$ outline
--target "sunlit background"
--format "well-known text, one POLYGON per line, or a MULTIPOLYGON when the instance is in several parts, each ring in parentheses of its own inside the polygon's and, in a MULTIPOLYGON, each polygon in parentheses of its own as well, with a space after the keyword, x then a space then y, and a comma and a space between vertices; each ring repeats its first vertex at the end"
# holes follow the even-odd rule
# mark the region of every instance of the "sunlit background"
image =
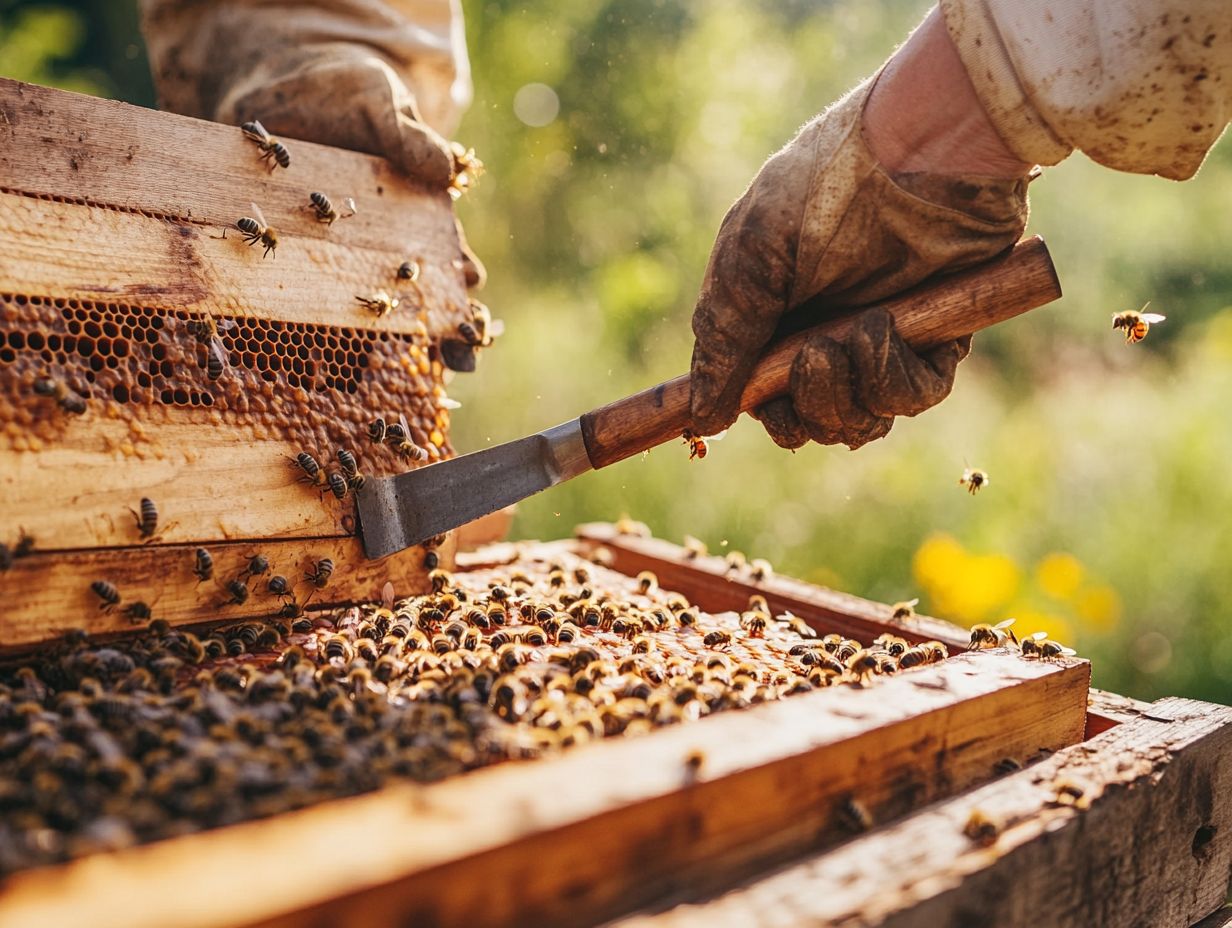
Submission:
MULTIPOLYGON (((770 559, 779 571, 887 602, 920 596, 920 610, 966 624, 1016 616, 1020 632, 1041 629, 1093 659, 1095 684, 1147 699, 1168 693, 1232 703, 1232 264, 1232 142, 1217 147, 1197 179, 1186 184, 1115 174, 1076 157, 1033 183, 1031 230, 1049 240, 1066 298, 980 337, 950 400, 859 452, 812 447, 793 455, 775 448, 752 420, 742 420, 703 462, 690 462, 683 446, 667 446, 524 503, 515 524, 516 537, 560 538, 580 522, 631 514, 668 540, 694 533, 718 552, 734 549, 770 559), (1132 349, 1110 327, 1110 315, 1147 302, 1169 319, 1132 349), (957 486, 965 463, 988 470, 992 484, 974 498, 957 486)), ((526 0, 465 4, 477 95, 458 138, 477 149, 489 172, 460 208, 472 243, 490 270, 485 298, 508 331, 475 373, 456 380, 455 445, 464 452, 543 428, 687 369, 690 309, 719 219, 765 158, 813 114, 874 69, 926 10, 926 2, 758 0, 526 0)), ((153 95, 132 3, 102 0, 52 4, 0 1, 0 75, 150 105, 153 95)))

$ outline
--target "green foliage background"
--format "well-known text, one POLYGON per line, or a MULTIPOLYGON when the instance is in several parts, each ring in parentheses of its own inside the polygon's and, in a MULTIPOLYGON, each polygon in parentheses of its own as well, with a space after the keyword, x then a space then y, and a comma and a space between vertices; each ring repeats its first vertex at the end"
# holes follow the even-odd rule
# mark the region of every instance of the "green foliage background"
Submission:
MULTIPOLYGON (((1046 628, 1094 659, 1095 684, 1146 698, 1173 693, 1232 703, 1232 269, 1225 260, 1232 237, 1232 144, 1218 145, 1197 179, 1184 184, 1112 173, 1075 156, 1033 184, 1031 230, 1047 238, 1067 294, 1061 302, 981 336, 950 400, 859 452, 813 447, 792 455, 776 449, 751 420, 742 420, 701 464, 673 446, 587 477, 523 504, 514 530, 518 537, 560 537, 579 522, 631 514, 668 539, 690 532, 711 544, 769 558, 782 571, 884 601, 922 596, 921 610, 965 621, 1019 615, 1019 629, 1046 628), (1169 318, 1143 344, 1127 350, 1109 327, 1110 313, 1149 301, 1169 318), (988 469, 993 483, 974 499, 956 485, 965 462, 988 469)), ((476 148, 490 171, 460 208, 472 242, 491 272, 485 299, 509 329, 475 374, 456 379, 455 443, 463 452, 539 429, 686 369, 690 350, 689 314, 718 221, 764 159, 812 115, 876 68, 927 9, 919 0, 808 2, 801 0, 496 0, 465 3, 477 96, 458 137, 476 148), (545 126, 527 126, 514 113, 514 95, 527 84, 547 84, 559 99, 559 115, 545 126)), ((151 105, 152 94, 131 4, 101 0, 54 4, 0 1, 0 74, 151 105)))

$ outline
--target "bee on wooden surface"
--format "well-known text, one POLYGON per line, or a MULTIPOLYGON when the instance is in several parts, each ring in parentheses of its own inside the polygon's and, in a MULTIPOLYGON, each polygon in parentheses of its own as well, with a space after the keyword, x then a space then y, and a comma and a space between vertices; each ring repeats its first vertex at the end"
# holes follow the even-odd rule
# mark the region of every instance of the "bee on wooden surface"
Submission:
POLYGON ((270 570, 270 562, 266 557, 258 553, 249 556, 248 562, 242 574, 250 578, 257 576, 263 575, 270 570))
POLYGON ((267 588, 268 592, 279 597, 283 597, 291 595, 290 585, 286 577, 281 575, 274 575, 267 581, 267 588))
POLYGON ((126 606, 121 610, 124 617, 135 624, 142 622, 148 622, 152 616, 151 607, 143 601, 134 601, 126 606))
POLYGON ((690 560, 696 560, 697 558, 706 556, 708 552, 706 544, 693 536, 689 535, 685 535, 683 539, 682 545, 685 550, 685 557, 690 560))
POLYGON ((333 560, 329 558, 322 558, 313 565, 311 570, 305 573, 305 579, 311 582, 319 589, 324 588, 327 584, 335 568, 333 560))
POLYGON ((211 579, 213 577, 214 567, 213 559, 208 550, 203 547, 198 547, 195 551, 193 573, 198 579, 198 583, 211 579))
POLYGON ((880 656, 874 651, 867 649, 858 649, 846 659, 846 670, 861 684, 867 683, 869 679, 877 673, 880 663, 880 656))
POLYGON ((990 484, 990 480, 989 475, 983 470, 976 468, 966 468, 959 480, 959 485, 964 486, 971 495, 975 495, 982 488, 990 484))
POLYGON ((928 651, 918 645, 907 649, 899 656, 898 663, 900 670, 905 670, 924 665, 930 663, 928 651))
POLYGON ((329 225, 340 218, 348 218, 356 214, 354 199, 348 197, 342 202, 349 211, 345 214, 340 214, 336 209, 329 198, 323 193, 314 191, 309 194, 310 203, 308 208, 313 210, 317 221, 329 225))
POLYGON ((725 556, 725 573, 729 574, 741 571, 747 566, 747 561, 745 555, 739 551, 734 550, 729 552, 725 556))
POLYGON ((920 601, 918 597, 908 601, 904 601, 896 603, 891 606, 891 621, 898 622, 903 622, 915 617, 915 608, 920 601))
POLYGON ((1017 644, 1017 639, 1009 629, 1015 620, 1011 618, 994 625, 983 623, 976 624, 971 629, 968 651, 972 650, 999 647, 1003 645, 1007 638, 1017 644))
POLYGON ((1075 656, 1077 652, 1047 638, 1047 632, 1037 631, 1030 636, 1023 638, 1019 644, 1021 652, 1024 657, 1034 657, 1051 660, 1063 656, 1075 656))
POLYGON ((768 626, 768 618, 765 612, 757 611, 749 611, 741 614, 740 624, 748 636, 756 638, 761 638, 765 636, 765 632, 768 626))
POLYGON ((44 377, 35 380, 33 386, 34 393, 42 396, 54 398, 60 409, 74 415, 83 415, 87 410, 87 403, 86 399, 71 389, 68 385, 58 378, 44 377))
POLYGON ((300 621, 304 617, 304 605, 292 600, 283 603, 276 615, 281 619, 293 621, 291 629, 293 632, 300 633, 311 631, 312 625, 309 620, 302 627, 300 621))
POLYGON ((717 649, 723 649, 730 648, 732 641, 732 637, 730 633, 725 631, 714 631, 705 635, 702 642, 705 646, 717 649))
POLYGON ((657 589, 659 584, 656 574, 650 571, 642 571, 637 574, 636 581, 639 592, 645 595, 657 589))
POLYGON ((299 480, 313 486, 319 487, 326 484, 326 475, 315 458, 309 453, 305 451, 300 451, 294 460, 297 465, 303 472, 299 480))
POLYGON ((1052 805, 1067 806, 1079 809, 1089 808, 1091 800, 1084 785, 1074 780, 1066 778, 1055 780, 1052 786, 1056 794, 1051 801, 1052 805))
POLYGON ((348 482, 342 475, 335 473, 329 473, 327 480, 328 486, 333 495, 338 499, 344 499, 348 492, 348 482))
POLYGON ((761 558, 754 558, 749 562, 750 574, 751 578, 757 582, 763 582, 773 576, 773 568, 768 560, 761 558))
POLYGON ((682 434, 683 443, 689 448, 689 459, 692 460, 696 459, 701 460, 707 456, 709 449, 708 440, 704 437, 696 435, 690 430, 685 429, 682 434))
POLYGON ((121 600, 121 596, 117 589, 112 583, 102 580, 97 580, 91 583, 90 588, 100 600, 99 609, 104 612, 110 612, 121 600))
POLYGON ((378 318, 382 318, 397 309, 401 301, 395 297, 391 297, 386 291, 380 290, 369 297, 355 296, 356 301, 360 303, 363 308, 371 312, 378 318))
POLYGON ((421 273, 421 266, 418 260, 413 259, 402 262, 397 269, 396 275, 399 280, 407 281, 413 283, 417 282, 421 273))
POLYGON ((812 639, 818 638, 818 634, 815 629, 802 619, 788 612, 776 617, 776 621, 786 625, 788 629, 801 638, 812 639))
POLYGON ((1143 340, 1147 335, 1151 325, 1161 323, 1167 318, 1163 315, 1144 312, 1150 304, 1149 300, 1139 311, 1128 311, 1117 313, 1112 316, 1112 330, 1125 329, 1126 344, 1134 344, 1143 340))
POLYGON ((483 162, 477 157, 473 148, 467 148, 456 142, 449 142, 454 161, 453 170, 453 178, 448 189, 451 197, 456 200, 469 191, 484 172, 483 162))
POLYGON ((853 797, 848 797, 841 802, 836 810, 836 817, 841 827, 850 833, 857 834, 868 831, 874 826, 874 821, 870 812, 864 804, 853 797))
POLYGON ((949 651, 945 644, 939 641, 931 640, 926 642, 921 646, 924 650, 929 663, 939 663, 949 657, 949 651))
POLYGON ((241 579, 237 578, 228 582, 226 586, 226 591, 230 594, 228 599, 224 601, 223 605, 241 605, 245 603, 249 596, 249 591, 245 583, 241 579))
POLYGON ((150 498, 144 497, 139 501, 140 512, 128 508, 134 517, 137 530, 142 538, 152 538, 156 531, 159 517, 156 505, 150 498))
POLYGON ((985 847, 993 846, 1005 827, 1004 821, 992 816, 980 809, 976 808, 972 810, 963 828, 963 834, 975 843, 985 847))
POLYGON ((256 204, 251 203, 257 218, 247 217, 242 217, 236 221, 235 226, 241 233, 243 241, 250 246, 258 243, 264 247, 263 258, 267 257, 276 250, 278 243, 278 236, 277 231, 268 225, 261 210, 256 204))
POLYGON ((271 173, 276 167, 289 168, 290 160, 290 153, 286 146, 274 136, 269 133, 259 121, 253 120, 242 124, 241 129, 245 137, 257 144, 262 153, 261 160, 270 162, 271 173))

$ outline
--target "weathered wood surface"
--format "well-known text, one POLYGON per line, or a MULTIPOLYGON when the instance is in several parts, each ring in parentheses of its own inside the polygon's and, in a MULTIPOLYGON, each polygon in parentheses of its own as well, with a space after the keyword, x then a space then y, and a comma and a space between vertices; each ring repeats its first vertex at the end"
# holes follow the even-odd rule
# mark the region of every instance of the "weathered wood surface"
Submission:
POLYGON ((916 643, 934 638, 953 650, 967 648, 970 633, 950 623, 920 615, 899 623, 891 621, 892 607, 779 575, 755 581, 748 570, 731 571, 722 557, 708 556, 690 558, 684 548, 659 539, 619 533, 610 523, 592 523, 579 526, 574 533, 587 546, 603 546, 611 552, 613 568, 631 575, 643 570, 655 571, 663 587, 676 590, 709 611, 743 610, 751 593, 762 593, 775 614, 788 611, 814 624, 822 633, 837 632, 867 642, 888 630, 916 643))
MULTIPOLYGON (((876 305, 893 315, 897 331, 913 348, 926 350, 973 333, 1060 298, 1060 285, 1044 242, 1037 236, 1023 240, 1004 256, 959 273, 934 278, 908 291, 876 305)), ((666 442, 678 439, 689 424, 689 376, 685 374, 585 414, 581 421, 590 462, 599 469, 666 442)), ((746 383, 739 409, 748 412, 788 391, 791 367, 805 341, 817 333, 841 340, 850 332, 853 314, 828 318, 773 345, 759 361, 746 383)), ((796 310, 808 317, 808 306, 796 310)))
POLYGON ((1152 704, 1149 712, 1026 769, 941 803, 827 853, 818 854, 703 903, 620 920, 621 928, 675 928, 793 924, 903 928, 1040 928, 1187 928, 1226 901, 1232 865, 1232 708, 1169 697, 1152 704), (982 847, 963 835, 964 824, 977 808, 1006 826, 990 847, 982 847), (1078 808, 1058 802, 1058 786, 1074 783, 1083 789, 1078 808))
POLYGON ((451 333, 469 313, 451 204, 446 191, 429 191, 404 180, 381 158, 290 140, 291 167, 269 172, 240 129, 0 78, 0 280, 0 291, 69 298, 125 301, 157 307, 412 332, 420 323, 414 310, 423 307, 432 334, 451 333), (238 218, 252 215, 254 201, 280 236, 277 253, 264 261, 258 248, 244 245, 233 225, 238 218), (308 208, 310 191, 325 192, 341 211, 344 197, 355 199, 358 214, 325 226, 308 208), (382 289, 405 296, 406 306, 378 321, 354 299, 382 289), (399 263, 416 258, 423 269, 417 285, 401 284, 394 276, 399 263))
POLYGON ((1003 651, 973 654, 887 679, 867 689, 836 687, 627 739, 613 739, 571 751, 557 758, 487 769, 427 787, 403 786, 286 815, 15 876, 0 891, 0 926, 42 924, 177 928, 250 924, 347 926, 580 924, 614 916, 685 886, 729 883, 753 867, 837 840, 837 808, 848 797, 857 798, 880 821, 988 778, 997 759, 1070 745, 1081 735, 1089 668, 1084 661, 1036 662, 1003 651))
POLYGON ((1232 925, 1232 907, 1226 907, 1213 913, 1195 925, 1191 928, 1227 928, 1232 925))
MULTIPOLYGON (((200 583, 194 573, 196 544, 154 545, 138 548, 106 548, 35 554, 15 560, 9 571, 0 572, 0 653, 20 650, 58 638, 71 629, 83 629, 92 635, 119 634, 143 627, 146 620, 133 621, 123 613, 126 606, 139 601, 151 606, 152 616, 179 625, 275 615, 286 601, 268 592, 267 581, 275 573, 290 580, 296 601, 315 608, 331 604, 380 601, 385 583, 390 582, 399 597, 428 590, 423 548, 412 548, 378 561, 367 561, 357 537, 252 540, 206 545, 214 563, 214 578, 200 583), (270 573, 247 581, 248 597, 244 603, 233 603, 227 584, 241 576, 253 554, 262 554, 272 563, 270 573), (114 584, 123 600, 110 611, 100 610, 101 600, 89 587, 96 579, 114 584), (330 558, 336 565, 328 584, 319 590, 303 576, 322 558, 330 558)), ((436 551, 443 566, 452 564, 452 541, 436 551)))

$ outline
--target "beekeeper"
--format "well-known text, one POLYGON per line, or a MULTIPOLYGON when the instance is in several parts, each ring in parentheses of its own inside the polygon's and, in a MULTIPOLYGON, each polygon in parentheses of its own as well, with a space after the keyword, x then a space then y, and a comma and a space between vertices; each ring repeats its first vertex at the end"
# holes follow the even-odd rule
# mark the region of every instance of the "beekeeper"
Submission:
MULTIPOLYGON (((1109 168, 1182 180, 1192 177, 1232 116, 1232 4, 1225 0, 942 0, 880 70, 814 119, 764 165, 721 224, 693 317, 692 406, 695 433, 714 434, 734 421, 743 384, 785 313, 816 294, 836 308, 883 299, 939 271, 960 269, 995 256, 1021 237, 1028 215, 1027 184, 1036 165, 1056 165, 1076 149, 1109 168)), ((459 0, 318 0, 302 2, 142 0, 143 27, 162 106, 177 112, 230 123, 258 117, 272 132, 385 156, 405 172, 437 187, 449 184, 454 162, 447 142, 472 94, 459 0)), ((777 444, 793 449, 810 440, 856 447, 885 435, 898 415, 915 415, 947 397, 969 338, 918 355, 901 341, 885 313, 867 313, 843 342, 815 336, 793 362, 790 393, 755 412, 777 444)), ((481 283, 482 267, 468 264, 468 283, 481 283)))

